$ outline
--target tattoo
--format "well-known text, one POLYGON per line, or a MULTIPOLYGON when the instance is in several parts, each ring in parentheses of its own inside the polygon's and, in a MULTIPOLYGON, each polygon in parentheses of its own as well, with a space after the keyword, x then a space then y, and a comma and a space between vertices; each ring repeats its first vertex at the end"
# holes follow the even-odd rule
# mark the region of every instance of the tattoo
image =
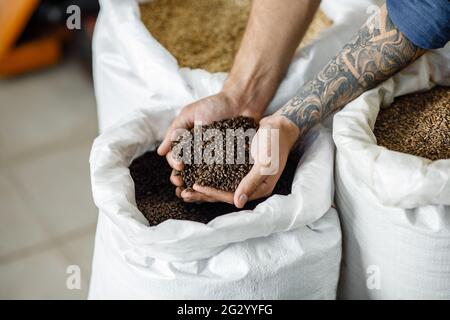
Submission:
POLYGON ((378 14, 366 22, 358 32, 357 36, 342 49, 322 70, 315 78, 304 85, 299 91, 279 112, 297 125, 302 135, 332 113, 338 110, 367 90, 372 88, 389 78, 423 54, 425 50, 417 47, 406 38, 395 26, 390 19, 384 5, 378 14))

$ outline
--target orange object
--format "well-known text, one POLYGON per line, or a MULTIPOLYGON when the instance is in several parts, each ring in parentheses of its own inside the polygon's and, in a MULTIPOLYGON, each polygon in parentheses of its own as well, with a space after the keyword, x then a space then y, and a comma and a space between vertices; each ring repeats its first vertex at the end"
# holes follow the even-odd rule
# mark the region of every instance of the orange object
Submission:
POLYGON ((17 40, 23 31, 33 13, 39 4, 39 0, 0 0, 0 58, 10 50, 11 50, 17 40))
POLYGON ((12 76, 39 69, 52 65, 58 62, 62 56, 61 43, 59 37, 55 36, 28 42, 6 53, 0 60, 0 76, 12 76))
POLYGON ((0 77, 16 75, 43 68, 57 63, 62 58, 62 42, 67 36, 67 30, 56 29, 52 31, 50 35, 23 43, 16 47, 15 44, 27 25, 33 13, 39 5, 40 0, 0 0, 0 77))

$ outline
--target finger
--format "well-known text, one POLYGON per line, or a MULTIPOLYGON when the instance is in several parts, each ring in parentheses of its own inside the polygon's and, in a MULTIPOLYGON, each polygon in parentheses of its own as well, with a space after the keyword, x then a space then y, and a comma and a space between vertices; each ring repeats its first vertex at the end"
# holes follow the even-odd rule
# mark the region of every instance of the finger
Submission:
POLYGON ((187 202, 218 202, 217 200, 207 196, 207 195, 201 193, 193 190, 192 190, 182 193, 182 199, 187 202))
POLYGON ((194 184, 193 189, 198 192, 205 195, 207 197, 213 199, 217 201, 223 202, 231 204, 234 204, 233 199, 234 194, 233 193, 220 190, 209 187, 203 186, 196 184, 194 184))
POLYGON ((252 141, 250 150, 252 158, 262 166, 270 166, 271 160, 271 134, 270 127, 260 127, 257 133, 254 137, 252 141))
POLYGON ((182 192, 181 198, 184 202, 191 203, 196 202, 190 194, 184 194, 184 192, 182 192))
POLYGON ((183 178, 182 177, 177 170, 172 170, 171 177, 170 175, 170 180, 172 184, 178 187, 182 187, 184 184, 183 178))
POLYGON ((257 164, 255 164, 250 171, 242 180, 239 185, 234 194, 234 198, 233 200, 236 207, 241 208, 247 203, 249 199, 257 190, 266 178, 267 176, 261 174, 260 166, 257 164))
MULTIPOLYGON (((176 133, 177 129, 186 129, 190 128, 192 121, 191 117, 189 116, 189 112, 184 112, 182 111, 175 119, 171 124, 167 130, 164 138, 157 150, 157 152, 160 156, 164 156, 170 151, 172 143, 176 138, 176 133)), ((186 106, 184 110, 188 110, 186 106)))
MULTIPOLYGON (((257 189, 254 192, 254 193, 249 196, 249 200, 253 200, 261 198, 270 196, 273 192, 277 183, 280 178, 285 166, 285 160, 281 160, 281 166, 277 169, 277 173, 273 175, 272 174, 268 175, 265 175, 261 173, 263 171, 260 171, 261 176, 264 177, 257 189)), ((260 169, 262 168, 267 169, 266 167, 261 167, 260 169)), ((266 173, 267 171, 263 172, 266 173)), ((239 190, 239 185, 238 188, 239 190)))
POLYGON ((158 146, 157 152, 160 156, 164 156, 170 151, 172 142, 172 134, 175 128, 175 121, 174 121, 167 131, 163 140, 159 147, 158 146))
POLYGON ((186 202, 216 202, 214 199, 210 198, 205 195, 195 191, 191 189, 185 189, 185 190, 181 192, 181 198, 186 202))
POLYGON ((181 194, 185 189, 182 187, 177 187, 175 191, 176 196, 179 198, 181 198, 181 194))
POLYGON ((166 159, 169 165, 174 169, 179 171, 183 170, 184 166, 183 162, 179 161, 174 157, 172 152, 170 150, 166 155, 166 159))
POLYGON ((272 193, 275 187, 278 180, 278 176, 267 176, 265 180, 261 183, 260 187, 250 196, 248 201, 252 201, 258 199, 270 196, 272 193))

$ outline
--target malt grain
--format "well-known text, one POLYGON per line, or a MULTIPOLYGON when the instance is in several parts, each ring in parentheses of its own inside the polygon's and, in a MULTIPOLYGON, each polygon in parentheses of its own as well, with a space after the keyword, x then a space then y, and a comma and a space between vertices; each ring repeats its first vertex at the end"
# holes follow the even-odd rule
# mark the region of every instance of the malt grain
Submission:
MULTIPOLYGON (((141 19, 150 32, 177 60, 180 67, 199 68, 212 72, 226 72, 230 70, 246 26, 251 4, 250 0, 156 0, 140 5, 141 19)), ((300 47, 308 43, 323 30, 333 24, 319 9, 300 47)))
POLYGON ((428 92, 412 94, 397 98, 391 106, 380 110, 378 117, 375 124, 374 132, 378 144, 392 150, 410 154, 434 160, 445 159, 450 159, 450 87, 436 87, 428 92))
MULTIPOLYGON (((135 185, 135 198, 138 208, 145 216, 151 226, 157 225, 162 222, 168 219, 188 220, 206 223, 218 216, 229 213, 239 211, 232 205, 221 203, 205 203, 197 204, 184 202, 175 195, 175 188, 169 181, 171 170, 165 158, 158 156, 156 152, 148 152, 133 161, 130 167, 130 173, 135 185)), ((299 154, 292 154, 289 158, 285 168, 274 190, 274 194, 286 195, 290 193, 293 179, 299 158, 299 154)), ((242 210, 251 210, 266 199, 261 199, 248 202, 242 210)))
MULTIPOLYGON (((250 162, 250 143, 253 135, 244 135, 247 133, 255 133, 258 127, 256 123, 253 119, 245 117, 238 117, 219 121, 198 128, 202 135, 202 143, 195 147, 194 138, 184 144, 191 150, 190 164, 185 164, 181 174, 186 187, 191 189, 195 182, 202 185, 229 192, 234 192, 241 181, 250 170, 252 166, 250 162), (216 138, 208 137, 207 133, 212 129, 216 130, 222 134, 222 140, 219 146, 222 153, 221 161, 216 161, 210 164, 206 163, 204 152, 206 148, 214 143, 216 138), (231 129, 236 135, 229 140, 226 139, 227 130, 231 129), (241 150, 241 160, 238 164, 238 150, 241 150), (200 162, 196 163, 195 158, 196 154, 200 156, 200 162), (227 158, 226 147, 234 153, 229 152, 229 157, 227 158), (227 140, 230 144, 227 146, 227 140)), ((195 135, 194 127, 190 132, 192 137, 195 135)), ((180 140, 174 142, 173 146, 177 145, 180 140)), ((182 151, 178 155, 183 156, 182 151)))

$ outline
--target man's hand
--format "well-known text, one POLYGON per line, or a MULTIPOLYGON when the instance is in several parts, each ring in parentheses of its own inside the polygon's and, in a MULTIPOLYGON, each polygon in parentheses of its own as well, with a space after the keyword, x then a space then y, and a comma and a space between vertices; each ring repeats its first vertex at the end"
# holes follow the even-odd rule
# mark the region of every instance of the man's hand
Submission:
POLYGON ((164 139, 157 151, 160 156, 165 156, 169 164, 173 169, 170 179, 173 184, 177 187, 176 194, 180 197, 183 190, 183 181, 178 172, 183 169, 183 164, 174 160, 171 151, 171 143, 176 137, 176 129, 190 129, 194 126, 194 122, 201 121, 203 125, 213 122, 238 116, 243 116, 255 118, 255 120, 259 120, 264 109, 258 110, 254 108, 252 109, 239 106, 239 100, 229 93, 223 91, 215 95, 203 99, 184 107, 172 123, 167 131, 164 139))
MULTIPOLYGON (((320 1, 316 0, 293 1, 287 0, 278 1, 266 0, 254 0, 247 26, 238 51, 228 77, 225 82, 223 92, 196 102, 184 108, 172 124, 158 150, 159 155, 166 156, 171 167, 178 170, 182 169, 182 164, 174 161, 170 152, 171 142, 175 128, 189 129, 194 125, 194 121, 201 121, 206 124, 214 121, 241 115, 259 119, 272 99, 287 69, 296 50, 319 6, 320 1)), ((170 180, 177 186, 176 192, 178 196, 182 196, 182 191, 185 200, 190 200, 182 188, 183 182, 180 176, 173 173, 170 180)), ((215 201, 216 197, 209 197, 203 196, 202 201, 215 201)))
MULTIPOLYGON (((263 128, 279 129, 279 149, 277 153, 279 157, 278 171, 274 174, 267 174, 265 170, 273 165, 274 153, 270 143, 262 143, 262 147, 252 143, 252 155, 255 160, 255 164, 250 172, 241 182, 234 194, 194 185, 194 192, 186 192, 181 196, 187 201, 221 201, 235 204, 238 208, 242 208, 247 201, 269 195, 272 191, 284 168, 289 153, 296 140, 301 136, 305 136, 308 131, 320 123, 326 118, 343 107, 362 93, 376 86, 407 66, 421 56, 425 51, 411 42, 396 27, 390 19, 385 4, 376 16, 370 18, 360 29, 354 39, 347 44, 335 57, 328 62, 315 78, 303 85, 295 96, 291 99, 274 115, 263 119, 260 124, 260 129, 252 141, 260 141, 261 135, 267 135, 263 128)), ((265 77, 252 77, 256 79, 265 79, 265 77)), ((257 88, 261 85, 253 85, 249 87, 257 88)), ((247 64, 234 64, 239 67, 247 64)))
POLYGON ((241 182, 234 193, 227 192, 195 184, 193 187, 194 191, 185 191, 180 195, 186 202, 226 202, 234 205, 238 208, 242 208, 248 201, 268 196, 270 196, 285 167, 288 156, 299 136, 300 130, 289 120, 282 116, 276 114, 262 119, 260 123, 260 127, 253 139, 251 146, 251 153, 255 162, 251 170, 241 182))

